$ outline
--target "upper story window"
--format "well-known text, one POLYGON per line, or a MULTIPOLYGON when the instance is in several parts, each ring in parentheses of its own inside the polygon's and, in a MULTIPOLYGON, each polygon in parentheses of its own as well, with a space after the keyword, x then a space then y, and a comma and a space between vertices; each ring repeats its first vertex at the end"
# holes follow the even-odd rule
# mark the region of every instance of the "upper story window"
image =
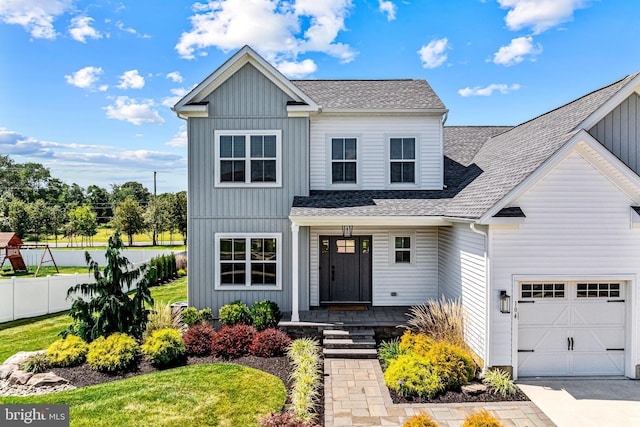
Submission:
POLYGON ((342 183, 355 184, 357 181, 357 138, 331 138, 331 157, 332 183, 342 183))
POLYGON ((273 131, 216 131, 214 136, 216 144, 216 163, 219 169, 216 173, 215 182, 217 187, 234 186, 281 186, 281 133, 278 129, 273 131))
POLYGON ((416 164, 416 139, 413 137, 409 138, 390 138, 390 147, 389 151, 390 163, 390 184, 403 183, 415 184, 416 180, 415 176, 416 164))

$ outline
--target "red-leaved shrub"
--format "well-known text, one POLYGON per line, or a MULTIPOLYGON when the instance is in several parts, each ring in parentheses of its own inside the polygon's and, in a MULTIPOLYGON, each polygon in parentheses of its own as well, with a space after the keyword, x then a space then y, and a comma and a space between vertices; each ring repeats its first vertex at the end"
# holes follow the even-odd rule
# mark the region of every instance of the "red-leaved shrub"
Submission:
POLYGON ((205 356, 211 354, 211 345, 213 338, 216 333, 211 326, 198 324, 191 327, 183 334, 183 341, 188 355, 199 356, 205 356))
POLYGON ((237 324, 229 326, 223 326, 214 336, 211 342, 211 351, 214 356, 225 358, 236 358, 248 354, 251 342, 256 333, 256 329, 251 326, 243 324, 237 324))
POLYGON ((275 357, 284 355, 287 347, 291 342, 291 338, 284 333, 274 328, 269 328, 257 333, 254 337, 249 348, 249 352, 253 355, 261 357, 275 357))

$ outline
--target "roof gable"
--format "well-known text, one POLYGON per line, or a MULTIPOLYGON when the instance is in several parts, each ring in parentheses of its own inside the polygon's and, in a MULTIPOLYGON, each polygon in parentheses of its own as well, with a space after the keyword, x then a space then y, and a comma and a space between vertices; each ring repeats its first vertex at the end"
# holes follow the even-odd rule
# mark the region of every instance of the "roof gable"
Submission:
POLYGON ((252 65, 263 74, 284 92, 293 99, 304 104, 311 110, 317 110, 317 105, 312 99, 297 87, 273 66, 258 54, 249 46, 244 46, 223 64, 180 100, 176 104, 172 109, 179 113, 189 113, 189 107, 197 104, 201 102, 235 73, 248 63, 252 65))

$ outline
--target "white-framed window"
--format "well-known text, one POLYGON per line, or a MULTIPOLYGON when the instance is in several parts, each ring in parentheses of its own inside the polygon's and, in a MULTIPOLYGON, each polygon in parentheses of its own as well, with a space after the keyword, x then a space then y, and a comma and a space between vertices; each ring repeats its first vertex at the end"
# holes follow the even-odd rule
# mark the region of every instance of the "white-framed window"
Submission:
POLYGON ((396 184, 417 184, 416 174, 416 137, 389 137, 389 183, 393 185, 396 184))
POLYGON ((215 282, 216 289, 240 289, 245 290, 249 289, 262 290, 268 289, 272 290, 281 289, 282 285, 282 278, 281 233, 215 233, 215 260, 217 268, 215 282))
POLYGON ((358 142, 356 137, 333 137, 331 140, 331 184, 357 184, 357 146, 358 142))
POLYGON ((246 186, 265 187, 281 187, 282 150, 281 145, 281 130, 254 130, 248 131, 236 130, 214 131, 215 147, 215 187, 242 187, 246 186))
POLYGON ((414 261, 415 233, 398 233, 390 235, 390 256, 392 264, 412 264, 414 261))

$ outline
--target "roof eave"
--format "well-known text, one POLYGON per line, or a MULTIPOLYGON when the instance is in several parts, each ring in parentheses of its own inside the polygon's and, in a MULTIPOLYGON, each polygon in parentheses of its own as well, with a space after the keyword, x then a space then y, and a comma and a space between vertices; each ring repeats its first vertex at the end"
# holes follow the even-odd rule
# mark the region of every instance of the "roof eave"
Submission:
POLYGON ((432 115, 440 115, 448 113, 449 109, 435 109, 413 108, 386 108, 364 109, 336 108, 327 108, 321 107, 319 112, 330 114, 409 114, 432 115))
POLYGON ((452 225, 441 216, 407 216, 395 215, 373 216, 349 215, 314 215, 310 216, 304 215, 290 215, 289 218, 292 223, 301 226, 340 226, 344 225, 361 226, 445 226, 452 225))

